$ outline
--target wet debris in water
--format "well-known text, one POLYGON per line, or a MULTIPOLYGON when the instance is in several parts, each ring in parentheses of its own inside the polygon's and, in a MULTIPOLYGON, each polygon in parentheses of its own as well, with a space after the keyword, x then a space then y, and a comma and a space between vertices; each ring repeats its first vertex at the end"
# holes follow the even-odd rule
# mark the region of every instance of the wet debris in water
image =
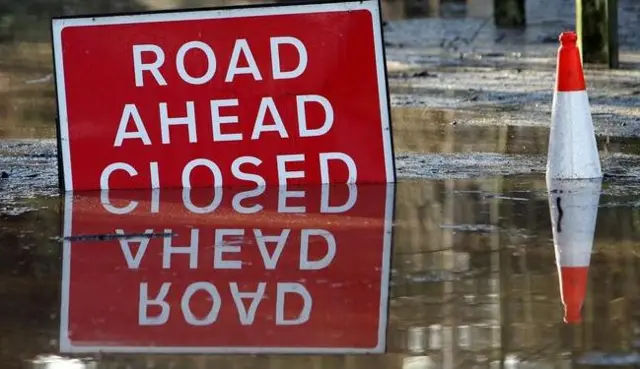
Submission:
POLYGON ((404 46, 404 44, 400 43, 394 43, 385 41, 384 43, 385 47, 392 47, 403 48, 404 46))
POLYGON ((558 42, 558 38, 554 36, 548 35, 546 36, 542 36, 538 38, 538 41, 542 43, 550 43, 555 44, 558 42))
POLYGON ((415 73, 411 74, 411 77, 426 77, 435 78, 438 76, 435 74, 431 73, 427 70, 421 70, 423 71, 413 72, 415 73))
POLYGON ((3 179, 9 178, 9 173, 5 171, 1 171, 0 174, 0 178, 3 179))
POLYGON ((424 69, 424 70, 415 71, 411 72, 406 72, 398 73, 397 76, 399 78, 409 79, 410 78, 437 78, 438 76, 437 74, 427 71, 429 70, 424 69))
POLYGON ((4 207, 0 208, 0 219, 3 218, 13 218, 21 216, 31 212, 36 211, 36 209, 29 207, 4 207))
POLYGON ((32 360, 32 367, 35 369, 55 368, 76 369, 95 369, 98 367, 97 362, 90 358, 67 358, 55 355, 39 355, 32 360))
POLYGON ((586 354, 577 360, 577 363, 584 365, 631 365, 640 363, 640 354, 636 353, 611 353, 591 352, 586 354))
POLYGON ((501 52, 487 52, 489 53, 484 53, 480 55, 483 57, 505 57, 506 55, 505 53, 501 52))
POLYGON ((172 237, 178 235, 174 233, 144 233, 138 234, 132 233, 130 234, 108 234, 88 235, 68 236, 63 238, 63 240, 72 241, 89 241, 93 240, 98 241, 103 241, 117 239, 142 238, 172 237))
POLYGON ((529 199, 527 198, 514 197, 510 196, 505 196, 497 194, 485 194, 487 195, 482 196, 487 199, 498 199, 502 200, 519 201, 529 201, 529 199))
POLYGON ((493 232, 498 231, 501 229, 493 225, 487 224, 440 224, 440 228, 444 229, 448 229, 456 231, 471 232, 493 232))
POLYGON ((624 174, 610 173, 603 173, 603 178, 607 179, 626 178, 634 178, 637 176, 624 174))

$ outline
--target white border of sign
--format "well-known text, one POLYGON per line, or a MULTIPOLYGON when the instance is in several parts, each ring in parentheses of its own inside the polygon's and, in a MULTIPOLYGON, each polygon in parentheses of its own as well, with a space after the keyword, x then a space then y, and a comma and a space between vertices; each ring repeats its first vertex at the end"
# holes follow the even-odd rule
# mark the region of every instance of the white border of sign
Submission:
POLYGON ((60 326, 59 340, 61 353, 117 353, 166 354, 259 354, 263 353, 284 354, 357 354, 382 353, 386 352, 386 340, 388 316, 388 308, 392 234, 395 199, 395 182, 385 184, 363 184, 357 186, 386 186, 383 246, 380 291, 380 298, 377 346, 370 348, 359 348, 279 347, 205 347, 155 346, 149 347, 141 346, 77 346, 70 342, 69 335, 69 306, 71 274, 71 241, 67 239, 72 236, 72 221, 73 193, 65 193, 64 209, 63 248, 60 326))
POLYGON ((368 10, 372 16, 378 82, 380 113, 381 117, 386 176, 388 183, 395 182, 396 178, 390 116, 390 108, 386 72, 386 66, 383 42, 379 0, 348 1, 342 2, 332 2, 300 5, 266 4, 259 6, 235 7, 224 9, 197 9, 186 11, 167 11, 120 15, 75 18, 69 17, 56 18, 52 19, 52 38, 58 111, 58 140, 60 164, 64 169, 60 177, 65 191, 73 191, 67 108, 62 45, 62 31, 67 27, 85 27, 107 25, 196 20, 247 17, 335 12, 347 12, 357 10, 368 10))

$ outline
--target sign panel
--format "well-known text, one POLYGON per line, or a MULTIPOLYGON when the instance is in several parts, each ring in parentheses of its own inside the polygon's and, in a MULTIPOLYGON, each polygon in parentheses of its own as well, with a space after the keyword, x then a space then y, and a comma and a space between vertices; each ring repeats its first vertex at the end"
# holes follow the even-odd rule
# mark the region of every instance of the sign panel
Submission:
POLYGON ((379 0, 364 0, 335 3, 267 6, 77 18, 55 18, 52 23, 59 120, 60 158, 65 190, 129 189, 253 185, 288 185, 331 183, 382 183, 395 181, 379 0))
POLYGON ((393 210, 393 184, 343 184, 300 188, 284 187, 257 187, 253 189, 226 189, 109 190, 78 194, 67 193, 65 202, 61 324, 61 352, 214 353, 218 352, 329 353, 383 352, 385 348, 391 233, 393 210))

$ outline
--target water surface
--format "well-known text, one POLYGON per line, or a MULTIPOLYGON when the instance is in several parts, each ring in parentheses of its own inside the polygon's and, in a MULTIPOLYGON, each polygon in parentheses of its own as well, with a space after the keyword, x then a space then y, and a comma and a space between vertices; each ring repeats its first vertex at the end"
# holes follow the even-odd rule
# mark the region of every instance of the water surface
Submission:
MULTIPOLYGON (((548 127, 472 126, 463 123, 499 110, 392 108, 394 140, 400 179, 396 185, 312 187, 287 190, 305 192, 297 198, 277 187, 249 193, 252 189, 224 189, 220 194, 205 191, 117 192, 60 196, 56 191, 55 111, 48 24, 50 15, 129 11, 223 4, 168 0, 164 1, 10 2, 0 6, 0 173, 0 226, 0 367, 5 368, 317 368, 584 368, 606 363, 629 367, 638 366, 638 265, 639 258, 638 139, 598 135, 606 176, 603 183, 547 186, 543 175, 548 136, 548 127), (265 297, 251 309, 258 295, 265 297)), ((474 0, 467 8, 461 2, 383 1, 384 15, 389 20, 422 17, 488 17, 486 2, 474 0)), ((421 91, 398 87, 391 94, 415 94, 421 91)), ((456 98, 467 99, 472 91, 453 92, 456 98)), ((561 18, 549 24, 563 25, 561 18)))
POLYGON ((150 367, 195 368, 225 365, 248 368, 270 366, 435 368, 512 367, 512 362, 528 362, 540 367, 576 367, 599 351, 629 356, 635 352, 638 254, 637 208, 612 191, 611 183, 562 188, 548 193, 543 176, 517 176, 462 180, 402 181, 396 185, 311 187, 290 189, 304 192, 303 197, 291 197, 281 188, 266 188, 261 195, 251 189, 178 191, 89 193, 43 200, 44 209, 15 216, 3 215, 0 237, 4 255, 0 267, 2 344, 0 358, 4 368, 23 368, 42 354, 90 358, 99 367, 150 367), (558 263, 585 260, 588 276, 583 285, 575 278, 561 292, 558 263), (565 304, 577 303, 580 322, 566 322, 565 304), (251 314, 251 303, 264 283, 264 297, 251 314), (185 319, 184 293, 192 284, 193 291, 185 319), (235 304, 232 289, 245 301, 242 309, 235 304), (290 293, 282 292, 283 303, 278 301, 278 284, 290 293), (215 302, 220 303, 215 319, 210 315, 215 302), (558 219, 558 196, 565 218, 558 219), (312 301, 305 319, 305 296, 312 301), (228 248, 216 255, 214 245, 228 248), (204 284, 216 286, 217 294, 204 284))

